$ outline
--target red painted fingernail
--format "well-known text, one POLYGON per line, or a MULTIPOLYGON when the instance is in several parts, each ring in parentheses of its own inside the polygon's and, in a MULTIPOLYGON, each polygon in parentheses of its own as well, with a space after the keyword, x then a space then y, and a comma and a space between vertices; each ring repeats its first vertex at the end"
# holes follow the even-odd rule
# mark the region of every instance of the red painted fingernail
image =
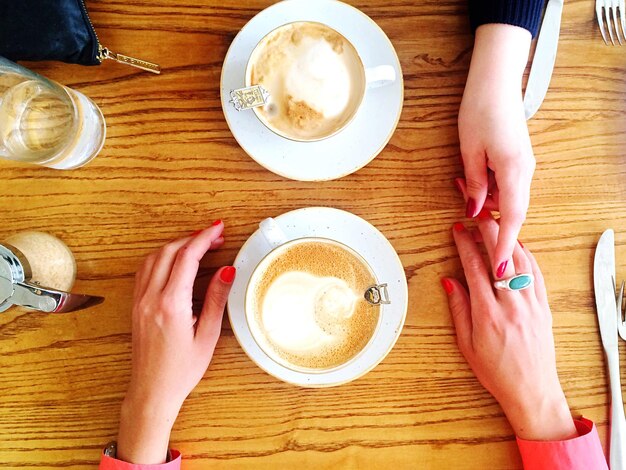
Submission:
POLYGON ((463 231, 465 228, 462 222, 456 222, 453 226, 453 230, 457 232, 463 231))
POLYGON ((505 271, 508 264, 508 261, 504 261, 498 266, 496 274, 498 278, 503 277, 505 271))
POLYGON ((221 221, 223 220, 219 219, 217 220, 214 222, 213 222, 212 226, 216 226, 221 224, 223 222, 221 221))
POLYGON ((467 218, 471 218, 475 217, 476 213, 476 202, 473 198, 469 198, 467 202, 466 210, 466 214, 465 214, 467 218))
POLYGON ((232 266, 228 266, 221 270, 220 276, 221 280, 226 283, 230 283, 234 280, 236 272, 236 268, 232 266))
POLYGON ((456 187, 459 192, 459 193, 463 194, 462 186, 461 182, 463 180, 460 178, 455 178, 454 181, 454 183, 456 187))
POLYGON ((478 218, 479 219, 484 220, 491 219, 492 217, 491 212, 485 209, 482 209, 477 216, 478 218))
POLYGON ((454 288, 454 286, 452 282, 448 279, 446 278, 442 278, 441 281, 441 283, 446 293, 449 295, 453 292, 454 288))
POLYGON ((198 230, 192 233, 191 236, 194 237, 201 233, 203 230, 204 229, 199 229, 201 230, 198 230))
POLYGON ((524 246, 520 240, 518 240, 518 243, 523 250, 524 246))

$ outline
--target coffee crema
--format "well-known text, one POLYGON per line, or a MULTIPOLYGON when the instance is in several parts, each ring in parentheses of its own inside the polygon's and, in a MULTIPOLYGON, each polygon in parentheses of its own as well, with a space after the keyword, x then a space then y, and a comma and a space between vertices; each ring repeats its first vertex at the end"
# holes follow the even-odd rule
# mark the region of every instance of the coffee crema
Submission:
POLYGON ((369 342, 377 328, 381 307, 369 304, 364 298, 365 289, 377 282, 368 266, 351 252, 332 241, 304 241, 290 246, 265 260, 253 275, 246 302, 249 318, 256 324, 250 327, 263 349, 269 348, 281 361, 297 368, 314 369, 329 369, 345 363, 358 354, 369 342))
POLYGON ((308 22, 297 22, 282 26, 268 34, 256 47, 250 59, 247 74, 247 85, 261 85, 270 92, 268 104, 254 110, 270 129, 288 138, 299 140, 318 140, 329 136, 341 129, 351 120, 360 105, 366 86, 364 67, 354 46, 340 34, 322 23, 308 22))

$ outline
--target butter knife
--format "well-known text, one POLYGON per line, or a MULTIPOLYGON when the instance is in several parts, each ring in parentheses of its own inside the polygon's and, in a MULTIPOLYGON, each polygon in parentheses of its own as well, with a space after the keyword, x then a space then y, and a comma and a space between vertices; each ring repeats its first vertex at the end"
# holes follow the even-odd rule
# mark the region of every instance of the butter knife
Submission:
POLYGON ((530 119, 537 111, 541 105, 547 92, 551 78, 556 58, 560 29, 561 19, 563 7, 563 0, 549 0, 541 27, 524 97, 524 108, 526 119, 530 119))
POLYGON ((619 362, 617 320, 618 309, 615 292, 615 262, 614 233, 612 229, 608 229, 601 236, 596 249, 594 261, 594 287, 597 313, 601 338, 607 361, 609 375, 611 395, 610 470, 626 470, 626 455, 624 447, 624 440, 626 436, 626 426, 620 381, 619 362))

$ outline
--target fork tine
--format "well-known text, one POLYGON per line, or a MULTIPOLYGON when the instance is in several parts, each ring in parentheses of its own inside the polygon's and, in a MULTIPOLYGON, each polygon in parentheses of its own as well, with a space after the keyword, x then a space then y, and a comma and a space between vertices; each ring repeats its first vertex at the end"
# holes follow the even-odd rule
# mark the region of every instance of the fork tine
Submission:
POLYGON ((622 43, 619 24, 617 17, 617 9, 618 9, 617 5, 612 5, 610 9, 610 12, 612 16, 613 20, 613 25, 615 29, 615 31, 619 44, 622 45, 622 43))
POLYGON ((602 0, 596 0, 596 14, 599 27, 604 41, 607 46, 609 44, 608 43, 604 26, 604 23, 602 13, 603 5, 602 0))
POLYGON ((619 293, 616 300, 616 312, 617 316, 618 332, 621 337, 626 341, 626 328, 625 330, 626 325, 624 321, 622 313, 623 311, 623 303, 625 282, 622 281, 619 293))
POLYGON ((626 38, 626 1, 622 0, 619 0, 619 13, 620 23, 622 26, 622 34, 625 40, 626 38))
POLYGON ((615 45, 614 37, 613 35, 612 24, 610 18, 610 7, 605 6, 604 9, 606 24, 608 30, 612 45, 615 45))

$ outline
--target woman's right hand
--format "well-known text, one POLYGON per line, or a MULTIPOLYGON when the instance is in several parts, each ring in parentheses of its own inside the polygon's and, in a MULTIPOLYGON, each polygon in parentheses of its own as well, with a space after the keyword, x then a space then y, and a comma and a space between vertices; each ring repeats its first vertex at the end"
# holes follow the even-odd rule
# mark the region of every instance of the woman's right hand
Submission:
POLYGON ((454 224, 453 233, 469 289, 469 294, 457 279, 443 277, 442 284, 448 296, 449 306, 456 327, 458 347, 481 383, 499 402, 518 437, 528 440, 564 440, 578 435, 557 375, 551 315, 542 274, 532 254, 520 244, 516 245, 503 277, 524 273, 533 273, 535 283, 523 291, 506 291, 494 290, 488 265, 484 261, 474 238, 482 239, 489 256, 493 258, 500 227, 488 211, 482 211, 477 220, 479 231, 475 236, 460 223, 454 224))
POLYGON ((147 464, 163 463, 166 455, 171 428, 185 399, 201 379, 209 366, 220 333, 223 313, 236 272, 234 266, 221 267, 210 281, 201 313, 197 317, 192 310, 193 288, 201 260, 209 250, 216 250, 224 244, 222 220, 218 220, 210 227, 184 238, 169 243, 148 257, 136 275, 132 321, 132 377, 122 408, 117 453, 120 459, 130 463, 147 464))
POLYGON ((535 160, 525 116, 521 91, 523 74, 527 62, 531 40, 530 32, 520 27, 503 24, 484 24, 476 30, 475 43, 470 69, 459 113, 458 121, 460 145, 465 177, 454 180, 467 201, 466 216, 473 219, 483 208, 500 212, 501 229, 498 234, 498 240, 491 261, 495 271, 504 271, 506 261, 511 255, 525 219, 529 204, 532 179, 535 168, 535 160))

